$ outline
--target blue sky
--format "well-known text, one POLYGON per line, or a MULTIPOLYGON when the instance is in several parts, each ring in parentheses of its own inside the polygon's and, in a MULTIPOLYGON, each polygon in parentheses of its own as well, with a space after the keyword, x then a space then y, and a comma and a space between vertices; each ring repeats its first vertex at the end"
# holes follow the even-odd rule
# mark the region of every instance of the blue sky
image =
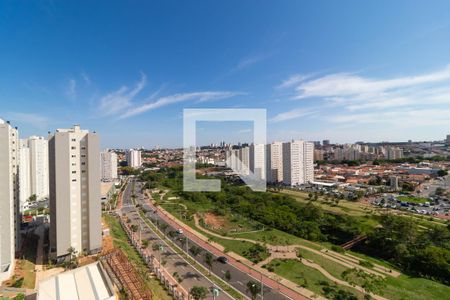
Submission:
MULTIPOLYGON (((20 129, 22 136, 45 133, 77 123, 101 134, 103 147, 168 146, 182 146, 182 108, 266 108, 268 118, 268 141, 296 139, 317 140, 328 139, 339 142, 417 140, 442 139, 450 130, 450 2, 444 1, 281 1, 1 1, 0 8, 0 118, 9 120, 20 129)), ((198 139, 200 143, 226 141, 235 142, 248 140, 251 127, 245 122, 241 124, 214 124, 201 128, 198 139)))

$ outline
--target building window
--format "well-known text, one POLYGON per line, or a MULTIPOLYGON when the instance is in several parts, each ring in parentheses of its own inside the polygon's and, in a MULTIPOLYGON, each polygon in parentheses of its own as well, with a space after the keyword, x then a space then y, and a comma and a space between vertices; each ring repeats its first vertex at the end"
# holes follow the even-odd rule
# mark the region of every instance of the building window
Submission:
POLYGON ((71 149, 74 150, 77 148, 74 146, 72 146, 71 149))

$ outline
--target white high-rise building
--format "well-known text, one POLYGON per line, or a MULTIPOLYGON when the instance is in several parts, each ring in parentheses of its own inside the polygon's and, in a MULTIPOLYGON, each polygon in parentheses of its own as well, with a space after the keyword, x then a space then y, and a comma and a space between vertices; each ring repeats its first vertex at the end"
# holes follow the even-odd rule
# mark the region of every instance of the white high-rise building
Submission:
POLYGON ((20 159, 19 157, 20 162, 19 167, 19 183, 20 189, 19 187, 20 210, 22 213, 25 209, 25 205, 30 197, 31 195, 31 183, 30 160, 30 152, 28 146, 27 140, 20 140, 20 147, 19 151, 20 159))
POLYGON ((267 154, 266 152, 267 160, 267 181, 272 183, 283 182, 283 163, 282 146, 282 142, 274 142, 267 145, 267 154))
POLYGON ((114 152, 106 150, 106 151, 101 152, 101 160, 100 158, 101 166, 101 172, 102 180, 105 181, 110 181, 118 178, 117 165, 117 154, 114 152))
POLYGON ((238 150, 239 156, 240 163, 238 165, 237 169, 238 169, 240 174, 245 175, 249 175, 250 167, 250 152, 249 147, 243 147, 238 150))
POLYGON ((49 194, 49 176, 48 145, 48 141, 43 137, 31 136, 28 140, 28 144, 30 155, 30 169, 31 179, 30 183, 31 189, 31 195, 36 195, 37 199, 48 198, 49 194))
POLYGON ((142 164, 141 159, 141 150, 131 149, 127 151, 126 156, 127 165, 134 168, 139 168, 141 165, 142 164))
POLYGON ((256 177, 263 180, 266 180, 266 156, 265 151, 266 145, 264 144, 252 144, 249 148, 249 163, 250 171, 253 172, 256 177))
POLYGON ((283 183, 291 186, 295 186, 314 181, 314 143, 297 140, 291 142, 283 143, 282 150, 283 154, 283 183))
POLYGON ((72 129, 58 129, 49 139, 50 200, 50 212, 51 216, 50 237, 51 252, 53 256, 60 257, 67 255, 71 246, 79 253, 86 252, 97 252, 102 248, 101 203, 100 186, 101 182, 100 171, 100 143, 98 134, 83 130, 76 124, 72 129))
POLYGON ((19 228, 18 223, 20 221, 19 204, 19 182, 18 178, 19 164, 19 146, 18 129, 11 127, 9 123, 0 120, 0 283, 9 278, 12 274, 14 270, 15 249, 18 247, 19 237, 18 232, 19 228))

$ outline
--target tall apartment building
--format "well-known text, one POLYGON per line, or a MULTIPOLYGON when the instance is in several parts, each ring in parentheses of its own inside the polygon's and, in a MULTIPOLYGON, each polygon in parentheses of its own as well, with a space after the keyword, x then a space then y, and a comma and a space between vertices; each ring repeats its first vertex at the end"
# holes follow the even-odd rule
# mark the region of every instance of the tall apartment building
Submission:
POLYGON ((44 137, 32 136, 28 138, 28 145, 30 153, 30 169, 31 179, 30 183, 31 187, 31 194, 37 195, 37 199, 41 199, 49 197, 49 163, 48 159, 49 155, 48 150, 48 141, 44 137))
POLYGON ((141 165, 142 164, 141 159, 141 150, 131 149, 126 152, 126 157, 127 165, 134 168, 139 168, 141 165))
POLYGON ((283 163, 282 142, 274 142, 266 146, 267 166, 266 171, 267 169, 267 181, 272 183, 283 182, 283 163))
POLYGON ((283 183, 287 185, 294 186, 304 184, 310 182, 314 180, 314 144, 310 142, 301 141, 297 140, 297 141, 288 142, 283 144, 282 148, 283 152, 283 183))
POLYGON ((325 156, 325 152, 324 150, 316 149, 314 151, 314 161, 323 161, 325 156))
POLYGON ((266 180, 266 145, 264 144, 252 144, 249 148, 249 168, 251 172, 253 172, 256 177, 263 180, 266 180))
POLYGON ((20 170, 19 174, 20 190, 20 202, 22 211, 27 201, 31 195, 35 195, 38 200, 48 198, 49 194, 49 181, 48 158, 48 141, 42 137, 33 136, 29 138, 20 140, 20 170))
POLYGON ((450 134, 446 136, 446 143, 450 145, 450 134))
POLYGON ((49 137, 50 211, 51 216, 50 237, 51 254, 59 258, 67 255, 71 246, 79 253, 85 252, 96 252, 101 249, 102 243, 100 181, 100 143, 98 134, 80 129, 79 124, 70 129, 59 129, 49 137))
POLYGON ((118 178, 117 165, 118 160, 117 159, 117 154, 114 152, 106 150, 106 151, 101 152, 101 156, 100 160, 101 166, 101 176, 103 181, 110 181, 118 178))
POLYGON ((30 155, 30 150, 28 146, 27 140, 20 140, 19 151, 19 162, 20 160, 19 169, 19 194, 20 210, 22 213, 25 209, 25 205, 31 195, 31 188, 30 155))
POLYGON ((250 152, 249 147, 241 147, 238 152, 239 154, 239 158, 240 162, 237 169, 238 169, 240 174, 245 175, 249 175, 250 169, 250 152))
POLYGON ((403 158, 403 149, 402 149, 398 147, 394 147, 388 146, 386 150, 386 158, 389 160, 399 159, 403 158))
POLYGON ((19 191, 18 187, 19 183, 18 175, 19 167, 19 145, 18 130, 14 128, 7 122, 0 120, 0 283, 9 278, 14 270, 15 250, 19 242, 19 223, 20 219, 19 204, 19 191))

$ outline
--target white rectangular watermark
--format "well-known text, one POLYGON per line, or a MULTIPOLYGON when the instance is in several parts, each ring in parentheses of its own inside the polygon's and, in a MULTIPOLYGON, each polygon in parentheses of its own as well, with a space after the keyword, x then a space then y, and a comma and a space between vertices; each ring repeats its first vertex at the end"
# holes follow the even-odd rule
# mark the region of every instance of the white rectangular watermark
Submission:
POLYGON ((227 164, 253 191, 266 191, 266 160, 265 156, 266 134, 266 109, 184 109, 183 116, 183 142, 184 150, 183 191, 200 191, 217 192, 221 190, 221 182, 217 179, 196 179, 196 125, 197 121, 208 122, 228 122, 246 121, 253 122, 253 144, 245 151, 248 151, 248 161, 243 162, 242 157, 236 156, 233 150, 227 160, 227 164))

